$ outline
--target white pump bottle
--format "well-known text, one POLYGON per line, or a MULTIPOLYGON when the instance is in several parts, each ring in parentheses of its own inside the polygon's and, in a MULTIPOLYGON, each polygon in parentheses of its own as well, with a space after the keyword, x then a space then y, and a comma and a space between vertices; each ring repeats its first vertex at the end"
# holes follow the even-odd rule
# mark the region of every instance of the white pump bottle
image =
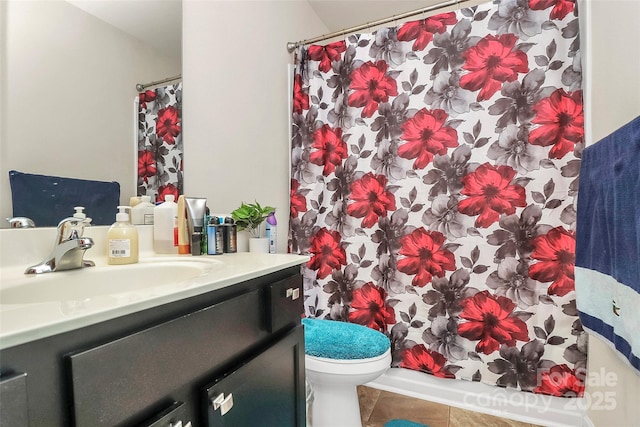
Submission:
POLYGON ((107 250, 108 264, 116 265, 137 263, 139 255, 138 233, 136 228, 129 222, 129 215, 125 209, 132 209, 128 206, 118 206, 119 213, 116 216, 116 221, 109 229, 107 233, 107 250))

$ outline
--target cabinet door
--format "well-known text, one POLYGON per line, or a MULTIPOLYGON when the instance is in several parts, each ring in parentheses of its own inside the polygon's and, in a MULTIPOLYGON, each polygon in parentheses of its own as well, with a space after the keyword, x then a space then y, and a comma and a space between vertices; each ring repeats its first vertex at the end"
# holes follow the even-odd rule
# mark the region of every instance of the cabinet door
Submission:
POLYGON ((27 389, 26 374, 21 373, 5 377, 0 378, 0 426, 22 427, 29 425, 28 418, 27 395, 27 389))
POLYGON ((225 374, 208 386, 204 392, 207 426, 212 427, 244 427, 251 426, 272 427, 305 426, 304 359, 304 344, 302 327, 298 326, 290 332, 281 340, 248 362, 225 374))

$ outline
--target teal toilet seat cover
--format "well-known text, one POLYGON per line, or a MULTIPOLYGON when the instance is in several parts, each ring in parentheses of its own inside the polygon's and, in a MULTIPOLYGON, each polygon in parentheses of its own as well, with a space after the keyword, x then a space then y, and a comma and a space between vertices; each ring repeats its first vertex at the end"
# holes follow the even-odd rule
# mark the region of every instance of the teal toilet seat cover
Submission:
POLYGON ((303 318, 302 322, 304 326, 305 346, 305 354, 312 356, 339 360, 352 359, 362 359, 375 357, 384 354, 390 347, 390 341, 383 333, 361 325, 346 322, 309 318, 303 318))

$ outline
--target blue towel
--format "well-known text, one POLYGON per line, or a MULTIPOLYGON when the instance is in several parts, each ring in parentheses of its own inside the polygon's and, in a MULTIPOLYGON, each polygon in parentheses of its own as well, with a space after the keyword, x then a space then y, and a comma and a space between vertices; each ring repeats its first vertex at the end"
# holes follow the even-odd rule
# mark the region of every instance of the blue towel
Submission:
POLYGON ((120 196, 120 185, 116 182, 105 182, 25 173, 11 170, 9 176, 14 217, 24 216, 33 220, 37 226, 57 226, 60 220, 73 215, 75 206, 84 206, 87 217, 92 218, 92 225, 109 225, 114 223, 120 196))
POLYGON ((351 323, 320 319, 304 318, 302 322, 304 326, 305 344, 305 354, 313 356, 334 359, 361 359, 374 357, 384 354, 390 347, 390 340, 382 333, 361 325, 351 323))
POLYGON ((581 165, 577 212, 575 277, 577 306, 583 326, 590 332, 598 335, 609 341, 614 349, 636 369, 640 371, 640 244, 640 116, 631 122, 584 150, 581 165))
POLYGON ((394 419, 389 421, 384 424, 384 427, 429 427, 426 425, 410 421, 398 419, 394 419))

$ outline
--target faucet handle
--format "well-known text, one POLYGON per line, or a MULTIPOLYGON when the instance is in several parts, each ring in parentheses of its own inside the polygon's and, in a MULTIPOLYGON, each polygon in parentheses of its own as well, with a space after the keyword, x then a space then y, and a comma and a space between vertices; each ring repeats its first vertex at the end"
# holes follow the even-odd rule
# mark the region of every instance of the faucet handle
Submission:
POLYGON ((57 230, 57 237, 56 241, 59 244, 67 240, 76 239, 82 237, 84 229, 84 222, 87 219, 83 219, 72 217, 68 217, 63 219, 58 223, 57 230))
POLYGON ((91 218, 85 218, 85 219, 74 217, 68 217, 63 219, 58 223, 57 228, 60 229, 65 227, 69 225, 74 227, 80 225, 86 225, 90 224, 91 220, 91 218))

